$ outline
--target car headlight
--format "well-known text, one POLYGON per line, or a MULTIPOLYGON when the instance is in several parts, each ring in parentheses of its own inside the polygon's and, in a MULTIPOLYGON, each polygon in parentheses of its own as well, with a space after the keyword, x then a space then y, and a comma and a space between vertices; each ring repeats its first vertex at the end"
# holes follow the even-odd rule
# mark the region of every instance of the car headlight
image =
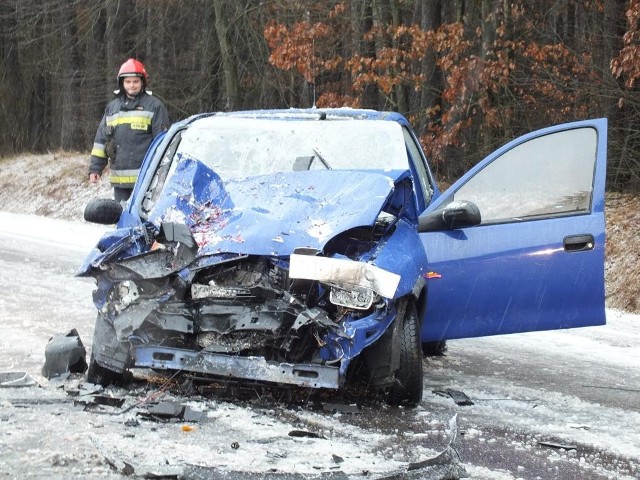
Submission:
POLYGON ((374 291, 368 288, 360 287, 341 288, 336 286, 331 286, 329 299, 332 304, 349 308, 365 310, 371 307, 374 300, 375 295, 374 291))

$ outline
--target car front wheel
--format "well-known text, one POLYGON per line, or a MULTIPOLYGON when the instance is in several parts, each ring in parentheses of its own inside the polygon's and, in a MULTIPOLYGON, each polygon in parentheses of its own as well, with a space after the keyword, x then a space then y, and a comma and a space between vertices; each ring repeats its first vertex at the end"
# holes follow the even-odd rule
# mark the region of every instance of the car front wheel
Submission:
POLYGON ((401 323, 398 330, 399 340, 399 367, 396 373, 395 383, 390 388, 387 398, 387 403, 394 405, 416 406, 422 400, 423 382, 423 372, 419 325, 417 312, 414 301, 407 301, 405 313, 402 318, 398 319, 401 323))

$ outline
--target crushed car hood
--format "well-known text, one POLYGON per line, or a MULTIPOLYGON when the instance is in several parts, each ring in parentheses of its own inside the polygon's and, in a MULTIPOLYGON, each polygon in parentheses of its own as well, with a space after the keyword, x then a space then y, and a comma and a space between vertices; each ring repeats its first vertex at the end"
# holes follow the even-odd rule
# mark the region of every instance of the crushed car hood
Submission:
POLYGON ((279 173, 224 182, 215 172, 200 162, 190 159, 183 159, 165 186, 163 192, 149 215, 149 221, 158 227, 165 222, 184 223, 189 227, 199 248, 198 255, 209 255, 227 252, 263 255, 290 255, 296 248, 305 247, 320 249, 336 234, 357 226, 373 225, 383 206, 394 188, 394 178, 403 172, 377 173, 358 171, 315 170, 279 173))

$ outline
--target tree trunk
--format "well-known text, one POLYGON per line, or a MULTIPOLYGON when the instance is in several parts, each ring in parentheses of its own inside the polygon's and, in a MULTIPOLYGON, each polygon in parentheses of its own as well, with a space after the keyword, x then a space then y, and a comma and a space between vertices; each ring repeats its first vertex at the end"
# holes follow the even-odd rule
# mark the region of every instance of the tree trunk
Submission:
POLYGON ((225 110, 233 110, 237 108, 238 102, 238 90, 237 69, 235 60, 233 57, 233 50, 230 43, 227 30, 229 27, 227 20, 224 15, 224 4, 223 0, 213 0, 215 16, 215 27, 221 54, 224 75, 225 105, 225 110))
POLYGON ((454 4, 455 8, 455 22, 460 23, 464 22, 464 17, 466 12, 465 9, 465 0, 455 0, 454 4))
POLYGON ((60 22, 62 26, 62 37, 59 42, 65 47, 57 53, 60 57, 60 62, 62 66, 61 73, 55 81, 55 89, 58 96, 58 108, 49 113, 54 119, 51 123, 59 132, 60 147, 67 150, 72 149, 76 142, 75 136, 77 132, 76 120, 82 112, 78 110, 77 106, 80 84, 78 80, 79 73, 79 61, 77 47, 77 25, 73 9, 60 10, 60 22))
POLYGON ((480 55, 481 59, 486 60, 493 50, 493 43, 495 39, 494 35, 496 30, 496 13, 493 7, 493 0, 482 0, 481 7, 481 16, 480 23, 482 32, 481 53, 480 55))
MULTIPOLYGON (((105 68, 104 75, 105 85, 112 86, 114 90, 117 85, 115 81, 119 66, 118 61, 115 57, 116 48, 115 47, 115 38, 117 33, 115 29, 117 14, 119 8, 120 0, 105 0, 106 28, 104 37, 105 49, 105 68)), ((107 101, 111 99, 112 95, 107 92, 105 99, 107 101)))
POLYGON ((2 19, 0 23, 0 123, 0 154, 14 152, 24 139, 24 114, 20 115, 21 111, 19 97, 16 93, 16 86, 23 85, 24 81, 22 75, 17 43, 10 33, 17 28, 15 6, 8 3, 0 2, 0 15, 2 19))
MULTIPOLYGON (((443 78, 442 73, 436 65, 437 58, 434 49, 429 49, 425 54, 422 66, 422 72, 427 80, 421 91, 420 104, 417 111, 431 109, 441 104, 440 93, 443 88, 443 78)), ((441 0, 433 0, 435 1, 424 2, 422 11, 421 22, 421 28, 426 31, 434 31, 442 25, 442 4, 441 0)), ((419 126, 420 130, 426 127, 426 122, 424 119, 419 126)), ((431 117, 431 121, 437 121, 438 118, 431 117)), ((442 113, 440 110, 436 116, 441 117, 442 113)))

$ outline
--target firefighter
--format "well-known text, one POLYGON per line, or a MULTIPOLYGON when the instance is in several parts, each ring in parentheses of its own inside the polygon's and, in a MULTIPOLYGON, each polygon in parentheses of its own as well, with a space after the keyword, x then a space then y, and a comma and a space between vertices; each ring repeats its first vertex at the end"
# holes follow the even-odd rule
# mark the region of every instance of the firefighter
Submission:
POLYGON ((117 76, 118 90, 114 91, 117 97, 107 105, 97 130, 89 164, 89 181, 94 184, 100 181, 104 169, 109 162, 111 171, 110 182, 114 189, 114 199, 120 202, 128 200, 132 192, 145 154, 153 139, 160 133, 168 129, 169 119, 167 110, 163 103, 147 90, 147 73, 143 64, 134 58, 129 58, 121 66, 117 76))

